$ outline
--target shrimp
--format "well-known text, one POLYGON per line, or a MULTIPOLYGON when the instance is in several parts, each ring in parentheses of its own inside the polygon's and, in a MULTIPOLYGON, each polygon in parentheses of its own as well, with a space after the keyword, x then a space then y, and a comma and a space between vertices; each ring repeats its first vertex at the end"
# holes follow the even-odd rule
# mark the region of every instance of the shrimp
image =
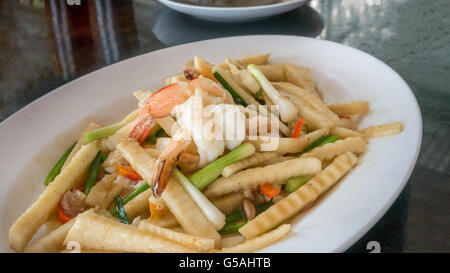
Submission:
POLYGON ((179 161, 182 154, 186 148, 191 142, 191 136, 188 130, 184 127, 180 127, 173 136, 171 140, 167 146, 163 150, 159 156, 157 160, 153 169, 152 180, 150 185, 153 190, 153 197, 159 198, 164 190, 167 184, 172 173, 173 169, 179 161))
MULTIPOLYGON (((207 78, 200 77, 187 82, 177 82, 169 85, 161 89, 147 98, 142 109, 129 132, 128 137, 136 139, 140 144, 147 138, 157 119, 171 115, 175 106, 182 104, 188 100, 193 95, 198 88, 209 94, 212 100, 220 100, 223 102, 233 104, 233 100, 230 94, 218 84, 207 78)), ((181 155, 191 142, 191 136, 189 131, 182 126, 177 131, 171 139, 168 145, 162 151, 155 164, 155 167, 152 175, 151 186, 155 197, 159 198, 164 190, 171 175, 173 169, 179 161, 181 155)))
POLYGON ((165 117, 170 115, 173 107, 184 102, 192 95, 192 91, 190 91, 188 83, 184 82, 176 82, 161 89, 147 98, 143 107, 135 121, 128 135, 131 138, 135 138, 140 144, 147 138, 157 119, 165 117))
POLYGON ((129 137, 134 138, 141 144, 148 136, 151 130, 156 123, 156 119, 165 117, 170 115, 175 106, 183 103, 193 95, 196 89, 200 89, 215 97, 221 98, 226 104, 233 104, 233 100, 230 94, 218 84, 211 80, 203 77, 200 77, 188 82, 177 82, 164 87, 147 98, 143 107, 129 132, 129 137))

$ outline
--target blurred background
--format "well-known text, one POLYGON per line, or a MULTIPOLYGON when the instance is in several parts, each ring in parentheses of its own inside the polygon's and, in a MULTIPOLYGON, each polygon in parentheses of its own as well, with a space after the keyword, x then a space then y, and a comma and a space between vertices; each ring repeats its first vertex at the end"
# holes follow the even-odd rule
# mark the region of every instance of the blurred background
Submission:
POLYGON ((158 49, 189 42, 220 37, 255 34, 281 34, 315 37, 337 42, 360 49, 382 60, 399 73, 411 87, 419 102, 423 117, 424 132, 421 151, 417 165, 405 189, 386 215, 361 239, 347 251, 351 252, 369 252, 366 248, 367 243, 374 240, 380 242, 382 252, 450 252, 450 142, 448 137, 450 130, 450 5, 449 0, 312 0, 307 5, 289 12, 259 21, 243 23, 219 23, 204 21, 170 10, 155 0, 99 0, 81 1, 81 5, 69 5, 63 0, 0 0, 0 122, 35 99, 60 86, 87 73, 124 59, 158 49))

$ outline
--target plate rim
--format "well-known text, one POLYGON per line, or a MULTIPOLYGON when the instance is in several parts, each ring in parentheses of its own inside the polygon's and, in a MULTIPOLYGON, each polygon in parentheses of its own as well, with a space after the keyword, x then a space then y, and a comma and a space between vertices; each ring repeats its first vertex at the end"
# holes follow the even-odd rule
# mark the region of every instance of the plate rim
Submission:
POLYGON ((420 106, 414 93, 406 81, 391 67, 381 60, 357 48, 341 44, 333 41, 315 38, 291 35, 240 35, 238 36, 233 36, 209 39, 176 45, 143 53, 117 62, 92 71, 68 82, 35 99, 0 122, 0 130, 16 116, 23 112, 32 105, 55 93, 63 91, 67 85, 73 84, 78 81, 91 76, 93 74, 122 64, 131 60, 141 58, 146 55, 158 52, 162 53, 176 48, 199 43, 203 43, 216 40, 233 39, 245 39, 258 37, 263 38, 282 38, 315 40, 324 43, 328 43, 338 47, 350 49, 360 54, 373 60, 383 66, 403 84, 407 89, 418 114, 418 130, 417 134, 418 141, 414 157, 407 174, 399 185, 396 191, 392 194, 390 198, 376 214, 373 218, 364 225, 360 227, 356 233, 339 247, 333 250, 333 252, 344 252, 365 235, 387 212, 403 191, 411 176, 416 166, 421 147, 423 132, 423 121, 420 106))
POLYGON ((241 11, 251 11, 256 9, 261 10, 265 10, 273 8, 278 8, 299 3, 301 2, 305 3, 310 0, 292 0, 288 2, 284 2, 272 4, 264 5, 259 5, 239 7, 228 7, 206 6, 201 6, 184 3, 177 2, 169 0, 157 0, 165 5, 171 5, 175 6, 179 8, 194 9, 200 11, 213 11, 211 12, 220 11, 229 12, 234 11, 232 12, 241 11))

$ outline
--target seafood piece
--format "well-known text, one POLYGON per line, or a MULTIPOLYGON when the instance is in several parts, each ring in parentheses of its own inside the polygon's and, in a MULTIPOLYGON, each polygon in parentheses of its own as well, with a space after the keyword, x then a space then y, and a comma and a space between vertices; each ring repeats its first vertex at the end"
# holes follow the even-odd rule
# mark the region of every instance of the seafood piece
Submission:
POLYGON ((153 197, 159 198, 164 190, 170 178, 173 169, 179 161, 182 154, 186 148, 191 142, 191 136, 188 130, 183 127, 180 127, 169 143, 162 151, 155 164, 155 166, 153 169, 152 180, 150 185, 153 190, 153 197))
POLYGON ((183 103, 191 97, 196 89, 200 89, 215 97, 222 99, 226 103, 233 103, 231 95, 219 85, 210 79, 200 77, 188 82, 177 82, 164 87, 147 98, 143 107, 129 132, 129 137, 137 139, 140 144, 146 139, 158 118, 163 118, 171 115, 174 106, 178 105, 183 103))
MULTIPOLYGON (((141 144, 148 136, 157 119, 166 117, 171 115, 176 105, 184 104, 196 91, 206 93, 202 98, 209 104, 224 103, 233 103, 231 95, 219 85, 210 79, 200 77, 187 82, 177 82, 167 86, 148 97, 141 111, 129 133, 129 137, 134 138, 141 144)), ((154 196, 158 198, 164 190, 171 175, 173 169, 177 164, 184 150, 188 147, 191 142, 191 134, 189 130, 181 126, 161 152, 156 163, 150 184, 153 190, 154 196)), ((223 154, 223 146, 221 152, 223 154)))

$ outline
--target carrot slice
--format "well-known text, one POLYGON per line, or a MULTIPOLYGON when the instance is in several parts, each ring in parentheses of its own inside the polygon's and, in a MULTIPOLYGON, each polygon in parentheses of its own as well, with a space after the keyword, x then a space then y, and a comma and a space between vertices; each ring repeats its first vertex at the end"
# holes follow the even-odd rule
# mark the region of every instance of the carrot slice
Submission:
POLYGON ((153 218, 164 213, 165 210, 156 204, 153 203, 149 201, 150 215, 150 220, 155 219, 153 218))
POLYGON ((303 118, 301 118, 297 123, 291 135, 291 138, 295 138, 299 137, 301 132, 302 126, 303 123, 305 119, 303 118))
POLYGON ((135 181, 138 181, 143 180, 141 176, 135 171, 134 170, 131 166, 127 165, 123 165, 113 164, 116 170, 116 173, 123 176, 135 181))
POLYGON ((65 223, 71 220, 73 218, 71 218, 65 214, 65 213, 60 203, 58 206, 58 216, 59 220, 63 223, 65 223))
POLYGON ((259 188, 262 194, 269 198, 272 198, 280 193, 280 190, 272 186, 272 184, 268 183, 261 185, 259 188))

